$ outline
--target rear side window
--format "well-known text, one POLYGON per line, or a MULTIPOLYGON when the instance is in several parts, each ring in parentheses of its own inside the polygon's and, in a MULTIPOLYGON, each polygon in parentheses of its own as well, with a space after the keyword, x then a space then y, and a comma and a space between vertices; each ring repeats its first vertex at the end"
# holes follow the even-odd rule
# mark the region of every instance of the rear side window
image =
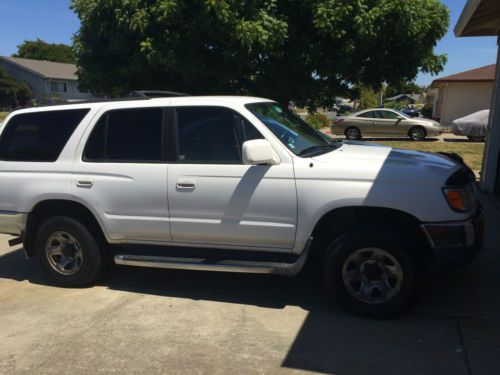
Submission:
POLYGON ((85 161, 102 162, 160 162, 162 159, 163 108, 143 108, 137 109, 114 110, 107 113, 101 117, 95 126, 90 136, 86 145, 83 158, 85 161))
POLYGON ((0 160, 15 161, 52 162, 56 161, 71 135, 83 118, 89 111, 89 109, 50 111, 22 114, 13 116, 2 133, 0 139, 0 160))

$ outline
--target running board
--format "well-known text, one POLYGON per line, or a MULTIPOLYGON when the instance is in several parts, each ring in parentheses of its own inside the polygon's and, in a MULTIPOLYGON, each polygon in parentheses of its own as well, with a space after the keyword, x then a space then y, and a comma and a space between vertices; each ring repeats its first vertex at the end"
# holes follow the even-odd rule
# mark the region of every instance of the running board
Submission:
POLYGON ((190 270, 228 272, 250 273, 261 274, 273 274, 285 276, 293 276, 299 273, 305 265, 307 258, 310 242, 309 240, 307 246, 297 260, 293 263, 271 262, 231 260, 212 260, 204 258, 194 258, 172 257, 141 255, 131 255, 125 254, 117 255, 113 258, 116 264, 121 265, 156 268, 190 270))

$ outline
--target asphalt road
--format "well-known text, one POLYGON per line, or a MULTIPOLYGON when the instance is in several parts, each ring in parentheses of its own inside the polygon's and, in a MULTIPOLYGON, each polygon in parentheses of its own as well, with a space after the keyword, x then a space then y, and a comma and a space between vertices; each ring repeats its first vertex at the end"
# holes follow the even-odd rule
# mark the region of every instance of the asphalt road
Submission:
MULTIPOLYGON (((458 271, 431 271, 427 278, 427 286, 420 301, 411 313, 395 320, 373 320, 360 318, 345 312, 327 298, 316 273, 310 271, 291 279, 271 276, 230 274, 115 267, 97 286, 81 289, 67 289, 51 286, 41 271, 37 259, 26 260, 21 249, 7 247, 8 236, 0 236, 0 373, 75 374, 100 373, 208 373, 212 374, 314 372, 337 374, 483 374, 500 374, 500 247, 488 246, 472 266, 458 271)), ((500 243, 495 240, 494 222, 490 227, 488 243, 500 243)))

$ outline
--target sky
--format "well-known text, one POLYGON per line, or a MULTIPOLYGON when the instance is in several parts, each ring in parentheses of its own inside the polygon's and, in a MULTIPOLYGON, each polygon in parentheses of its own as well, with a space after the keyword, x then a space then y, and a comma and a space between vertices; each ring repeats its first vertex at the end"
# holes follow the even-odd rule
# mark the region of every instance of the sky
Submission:
MULTIPOLYGON (((25 40, 42 39, 50 43, 71 43, 72 35, 79 29, 79 21, 75 14, 69 9, 70 2, 66 0, 0 0, 0 55, 10 55, 16 52, 17 46, 25 40)), ((443 39, 438 42, 435 52, 448 54, 448 62, 443 71, 438 76, 444 76, 495 63, 497 49, 496 38, 492 37, 462 38, 456 38, 452 32, 467 0, 443 0, 441 1, 451 9, 451 19, 449 31, 443 39)), ((419 74, 416 80, 418 84, 425 85, 430 84, 435 77, 429 75, 419 74)))

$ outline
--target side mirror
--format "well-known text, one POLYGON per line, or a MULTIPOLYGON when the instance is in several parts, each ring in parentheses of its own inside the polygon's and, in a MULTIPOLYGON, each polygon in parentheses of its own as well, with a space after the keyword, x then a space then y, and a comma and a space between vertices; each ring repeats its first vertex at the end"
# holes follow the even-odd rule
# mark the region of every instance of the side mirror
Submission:
POLYGON ((260 165, 258 164, 274 165, 279 164, 280 161, 278 156, 273 149, 271 145, 267 140, 261 139, 256 139, 244 142, 242 148, 242 155, 243 163, 247 165, 260 165))
POLYGON ((403 120, 406 118, 404 117, 405 116, 399 115, 397 117, 398 120, 403 120))

